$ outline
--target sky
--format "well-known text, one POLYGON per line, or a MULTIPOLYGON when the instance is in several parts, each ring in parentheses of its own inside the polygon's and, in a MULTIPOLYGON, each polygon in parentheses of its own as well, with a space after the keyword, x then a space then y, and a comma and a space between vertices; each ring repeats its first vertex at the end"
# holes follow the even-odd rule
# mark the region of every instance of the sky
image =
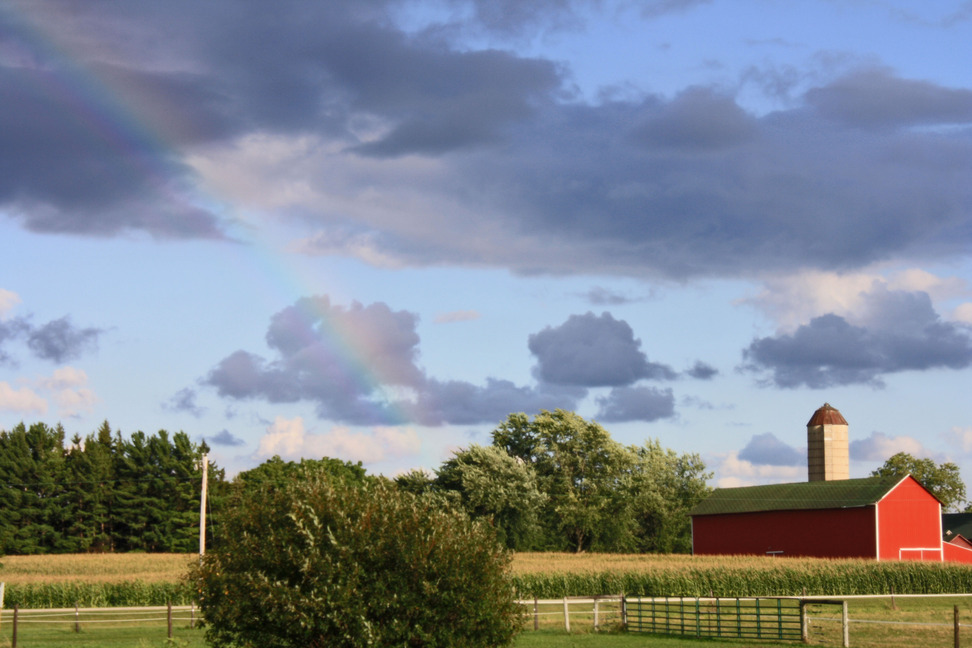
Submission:
POLYGON ((972 480, 972 79, 972 2, 881 0, 407 0, 145 1, 0 0, 0 430, 40 421, 86 437, 106 421, 121 434, 183 431, 211 447, 211 458, 231 475, 270 459, 338 457, 390 476, 415 468, 434 469, 459 448, 485 443, 509 413, 567 409, 599 422, 622 444, 651 441, 704 458, 715 487, 806 480, 806 422, 826 401, 849 420, 851 476, 865 476, 897 451, 957 464, 972 480))

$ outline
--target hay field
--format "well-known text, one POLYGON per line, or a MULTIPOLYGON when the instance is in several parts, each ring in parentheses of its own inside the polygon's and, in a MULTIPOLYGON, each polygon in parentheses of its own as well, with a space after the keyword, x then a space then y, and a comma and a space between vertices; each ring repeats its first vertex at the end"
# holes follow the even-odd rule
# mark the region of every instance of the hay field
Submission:
POLYGON ((70 582, 101 583, 118 583, 136 581, 147 583, 176 583, 185 575, 191 562, 199 560, 196 554, 155 554, 131 553, 127 554, 77 554, 21 556, 5 556, 0 559, 0 580, 10 585, 33 584, 48 584, 70 582))

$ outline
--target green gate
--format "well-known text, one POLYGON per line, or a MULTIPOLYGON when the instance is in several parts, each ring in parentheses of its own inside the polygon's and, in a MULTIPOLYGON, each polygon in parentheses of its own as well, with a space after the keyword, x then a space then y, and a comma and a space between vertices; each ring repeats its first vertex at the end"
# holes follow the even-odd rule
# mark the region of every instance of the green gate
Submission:
POLYGON ((739 598, 626 597, 624 601, 628 632, 680 635, 702 637, 751 638, 801 641, 803 637, 804 602, 796 598, 766 597, 739 598))

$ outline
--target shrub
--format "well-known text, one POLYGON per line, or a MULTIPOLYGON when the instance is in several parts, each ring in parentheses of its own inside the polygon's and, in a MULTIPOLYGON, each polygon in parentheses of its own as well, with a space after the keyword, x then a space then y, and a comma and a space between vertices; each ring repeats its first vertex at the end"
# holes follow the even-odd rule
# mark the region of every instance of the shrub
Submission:
POLYGON ((207 624, 207 638, 215 647, 317 648, 351 646, 502 646, 510 644, 520 624, 510 573, 510 555, 500 547, 488 525, 471 522, 465 514, 443 507, 441 501, 405 493, 384 479, 353 484, 318 473, 284 487, 247 493, 224 517, 223 544, 189 573, 207 624))

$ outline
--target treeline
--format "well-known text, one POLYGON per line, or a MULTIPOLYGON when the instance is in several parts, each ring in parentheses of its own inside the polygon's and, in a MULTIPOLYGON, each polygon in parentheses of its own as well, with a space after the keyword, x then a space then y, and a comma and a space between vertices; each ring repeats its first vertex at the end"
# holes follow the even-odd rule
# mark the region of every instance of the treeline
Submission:
MULTIPOLYGON (((192 442, 183 431, 170 436, 164 429, 151 436, 139 431, 125 439, 105 422, 97 431, 84 438, 77 434, 66 444, 64 427, 36 423, 27 427, 22 423, 8 431, 0 431, 0 551, 7 554, 24 554, 143 551, 148 552, 190 552, 198 550, 202 457, 207 447, 192 442)), ((212 494, 218 499, 225 481, 222 471, 210 465, 209 477, 212 494)))
POLYGON ((470 516, 491 519, 502 543, 518 551, 691 552, 691 526, 687 512, 711 492, 707 482, 711 477, 698 453, 679 454, 651 440, 640 446, 618 444, 602 426, 565 410, 541 411, 532 419, 525 414, 513 414, 493 431, 491 446, 474 445, 456 452, 432 475, 417 470, 396 479, 401 488, 444 498, 467 511, 470 516))
MULTIPOLYGON (((688 552, 692 549, 688 511, 711 491, 706 481, 712 477, 697 453, 679 454, 651 440, 640 446, 618 444, 602 426, 565 410, 537 413, 535 417, 513 413, 493 431, 491 445, 461 448, 432 473, 414 470, 393 480, 398 488, 430 498, 492 524, 499 542, 516 551, 688 552)), ((106 423, 86 438, 76 435, 66 444, 64 429, 39 423, 0 432, 0 553, 16 554, 103 552, 197 552, 203 445, 193 443, 184 432, 133 433, 127 440, 106 423)), ((367 474, 362 465, 325 457, 290 463, 276 456, 226 482, 224 472, 210 464, 206 546, 217 547, 220 541, 219 519, 225 507, 234 505, 246 489, 269 490, 284 487, 313 473, 351 483, 385 478, 367 474)))

